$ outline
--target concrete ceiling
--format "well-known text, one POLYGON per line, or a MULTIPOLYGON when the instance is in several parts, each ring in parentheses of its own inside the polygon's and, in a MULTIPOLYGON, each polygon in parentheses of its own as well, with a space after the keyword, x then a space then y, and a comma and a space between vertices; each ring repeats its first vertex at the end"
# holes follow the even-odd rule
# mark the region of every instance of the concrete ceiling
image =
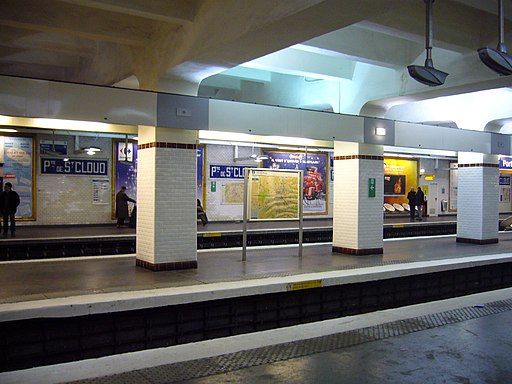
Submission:
MULTIPOLYGON (((0 0, 0 74, 108 86, 121 86, 195 95, 202 79, 252 61, 269 71, 330 78, 350 79, 357 62, 399 71, 414 63, 424 65, 425 6, 422 0, 88 0, 0 0)), ((402 103, 442 96, 512 86, 512 77, 499 77, 480 63, 475 53, 477 47, 496 46, 498 33, 497 0, 439 0, 434 3, 434 48, 433 56, 435 67, 450 73, 449 80, 443 87, 431 88, 408 82, 387 95, 366 93, 367 101, 360 112, 376 116, 402 103)), ((511 46, 512 1, 505 0, 506 29, 507 43, 511 46)))

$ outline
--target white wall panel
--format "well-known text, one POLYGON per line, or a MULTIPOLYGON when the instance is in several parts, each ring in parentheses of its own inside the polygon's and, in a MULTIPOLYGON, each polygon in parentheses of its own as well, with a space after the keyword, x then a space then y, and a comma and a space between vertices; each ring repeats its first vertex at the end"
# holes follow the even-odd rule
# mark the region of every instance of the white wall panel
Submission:
POLYGON ((460 129, 426 125, 413 123, 400 122, 396 122, 395 127, 395 145, 402 147, 422 148, 447 150, 488 153, 490 153, 491 145, 491 135, 487 132, 471 131, 460 129))
POLYGON ((332 139, 356 142, 362 142, 364 137, 364 119, 356 116, 344 115, 263 105, 216 100, 210 100, 209 130, 237 132, 265 135, 276 135, 325 140, 334 140, 332 139))
POLYGON ((114 88, 93 86, 0 76, 0 114, 13 116, 53 118, 135 125, 156 125, 157 93, 114 88))

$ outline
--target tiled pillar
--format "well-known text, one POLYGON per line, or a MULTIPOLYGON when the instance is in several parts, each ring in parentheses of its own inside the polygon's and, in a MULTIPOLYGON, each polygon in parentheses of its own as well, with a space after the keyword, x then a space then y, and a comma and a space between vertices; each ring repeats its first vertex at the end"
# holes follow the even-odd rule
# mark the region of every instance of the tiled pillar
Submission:
POLYGON ((458 161, 458 186, 457 209, 457 242, 467 242, 481 244, 498 243, 499 204, 499 159, 497 155, 490 155, 475 153, 459 152, 458 161))
POLYGON ((141 126, 139 130, 137 191, 137 232, 136 261, 137 265, 154 271, 197 268, 197 219, 196 196, 196 149, 197 131, 169 129, 141 126))
POLYGON ((383 151, 381 146, 355 143, 334 142, 334 200, 333 223, 333 251, 338 252, 358 255, 375 254, 383 254, 383 151), (370 197, 369 188, 370 179, 375 181, 375 197, 370 197))

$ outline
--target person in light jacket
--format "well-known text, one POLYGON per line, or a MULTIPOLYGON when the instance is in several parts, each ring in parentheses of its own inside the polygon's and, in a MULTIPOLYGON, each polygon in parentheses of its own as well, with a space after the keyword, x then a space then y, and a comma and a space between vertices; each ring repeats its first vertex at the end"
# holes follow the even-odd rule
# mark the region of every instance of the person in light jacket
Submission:
POLYGON ((122 186, 120 190, 116 195, 116 205, 117 229, 124 225, 125 219, 129 218, 128 202, 136 203, 136 201, 130 198, 126 193, 126 186, 122 186))

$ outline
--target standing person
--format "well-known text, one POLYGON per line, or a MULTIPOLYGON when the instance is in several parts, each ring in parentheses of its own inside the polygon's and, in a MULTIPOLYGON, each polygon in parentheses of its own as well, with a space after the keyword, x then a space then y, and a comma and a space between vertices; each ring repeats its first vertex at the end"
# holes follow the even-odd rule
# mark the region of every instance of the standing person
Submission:
POLYGON ((415 215, 416 198, 416 194, 414 188, 415 187, 411 187, 409 192, 408 193, 407 197, 409 206, 410 208, 410 221, 414 221, 415 215))
POLYGON ((0 195, 0 212, 2 212, 3 220, 3 235, 7 237, 8 229, 8 223, 10 219, 10 228, 11 236, 15 238, 15 233, 16 229, 15 224, 15 215, 18 207, 20 203, 20 199, 18 194, 12 188, 12 184, 8 181, 4 186, 4 191, 0 195))
POLYGON ((117 229, 124 225, 124 220, 129 217, 128 206, 128 202, 136 203, 136 201, 130 198, 126 193, 126 186, 121 186, 120 191, 116 195, 116 205, 117 229))
POLYGON ((424 194, 420 187, 417 188, 416 197, 416 204, 418 211, 418 215, 419 219, 417 220, 421 221, 423 220, 422 216, 423 212, 424 196, 424 194))
POLYGON ((199 199, 197 199, 197 216, 201 221, 204 227, 208 222, 208 219, 206 213, 203 208, 199 199))

